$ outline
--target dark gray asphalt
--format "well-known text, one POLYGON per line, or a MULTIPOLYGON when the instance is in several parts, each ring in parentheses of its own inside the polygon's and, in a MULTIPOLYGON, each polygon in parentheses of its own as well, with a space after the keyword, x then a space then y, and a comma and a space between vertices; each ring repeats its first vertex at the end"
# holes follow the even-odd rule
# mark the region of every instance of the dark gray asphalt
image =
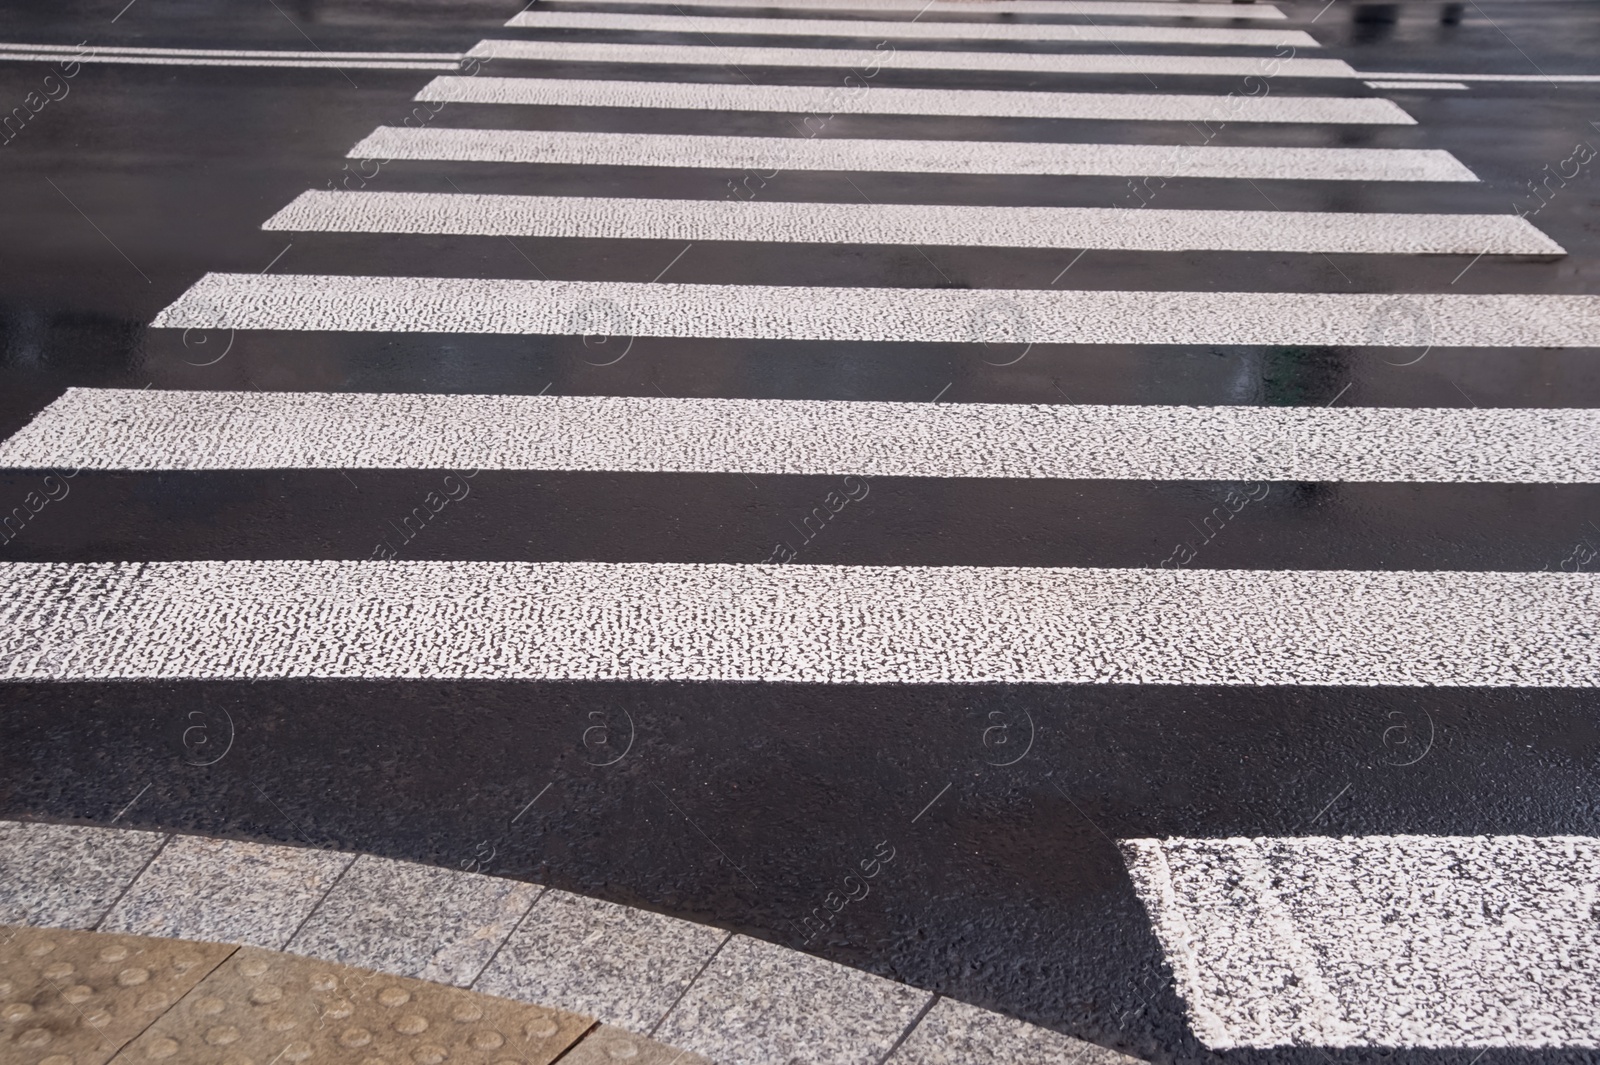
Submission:
MULTIPOLYGON (((149 785, 118 823, 355 849, 457 867, 493 846, 490 870, 734 928, 1164 1062, 1410 1061, 1456 1065, 1600 1060, 1586 1051, 1207 1051, 1194 1041, 1112 839, 1132 836, 1494 832, 1600 835, 1600 701, 1584 690, 931 687, 265 681, 256 683, 0 684, 0 815, 106 823, 149 785), (884 837, 902 854, 888 883, 809 943, 796 924, 846 864, 884 837), (199 768, 181 738, 196 709, 237 737, 227 758, 199 768), (616 766, 596 767, 591 713, 636 741, 616 766)), ((254 333, 183 337, 145 325, 207 270, 649 280, 680 250, 667 242, 267 234, 260 222, 303 190, 344 180, 347 149, 379 124, 399 124, 430 73, 87 65, 0 153, 0 434, 12 433, 67 387, 472 392, 1025 402, 1584 407, 1600 404, 1597 351, 1436 349, 1415 366, 1379 349, 1037 347, 1016 367, 993 367, 971 346, 637 339, 624 359, 578 338, 254 333)), ((433 476, 401 471, 84 474, 0 551, 6 560, 361 558, 433 476)), ((818 478, 484 472, 469 497, 405 547, 407 558, 755 562, 827 485, 818 478)), ((1243 568, 1558 569, 1600 536, 1600 490, 1593 486, 1275 484, 1194 565, 1243 568)), ((848 564, 1156 565, 1230 486, 1190 483, 886 480, 818 537, 803 561, 848 564)), ((1367 211, 1510 211, 1544 167, 1600 136, 1600 85, 1478 83, 1467 93, 1386 92, 1418 119, 1418 127, 1230 127, 1214 143, 1446 148, 1484 178, 1479 186, 1169 179, 1161 207, 1367 211)), ((459 51, 502 30, 518 2, 174 2, 54 2, 11 0, 4 41, 232 48, 459 51)), ((1435 257, 1089 252, 1068 276, 1072 287, 1308 291, 1595 293, 1600 290, 1600 185, 1590 173, 1561 190, 1533 221, 1570 252, 1557 262, 1435 257)), ((1336 0, 1311 27, 1328 54, 1365 71, 1600 73, 1600 4, 1564 0, 1380 4, 1336 0)), ((1071 255, 1031 250, 705 244, 672 266, 674 282, 1044 288, 1071 255)), ((1130 195, 1126 179, 786 173, 762 191, 765 199, 1113 206, 1130 195)), ((405 163, 386 167, 369 188, 715 198, 730 175, 705 171, 405 163)), ((449 105, 450 126, 784 134, 787 116, 449 105)), ((1192 143, 1182 124, 839 117, 828 135, 1192 143)), ((1214 93, 1225 79, 970 75, 962 87, 1214 93)), ((497 64, 509 75, 738 80, 716 69, 497 64)), ((48 73, 43 64, 0 62, 0 103, 20 102, 48 73)), ((1358 83, 1282 80, 1285 93, 1368 94, 1358 83)), ((43 472, 0 472, 0 505, 21 499, 43 472)), ((759 82, 829 84, 830 71, 745 71, 759 82)), ((884 85, 956 85, 934 72, 884 72, 884 85)), ((1280 4, 1303 25, 1322 3, 1280 4)))

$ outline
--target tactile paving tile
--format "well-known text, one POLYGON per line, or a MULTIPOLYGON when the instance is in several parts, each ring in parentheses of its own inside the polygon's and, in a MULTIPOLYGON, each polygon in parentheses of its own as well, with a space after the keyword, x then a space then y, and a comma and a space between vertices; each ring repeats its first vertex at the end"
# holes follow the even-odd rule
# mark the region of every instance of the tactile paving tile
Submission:
POLYGON ((547 1008, 503 1001, 439 985, 253 948, 243 948, 116 1057, 113 1065, 357 1065, 549 1065, 593 1024, 592 1018, 547 1008))
POLYGON ((192 989, 234 950, 233 946, 54 929, 0 927, 0 1061, 8 1065, 102 1065, 192 989))

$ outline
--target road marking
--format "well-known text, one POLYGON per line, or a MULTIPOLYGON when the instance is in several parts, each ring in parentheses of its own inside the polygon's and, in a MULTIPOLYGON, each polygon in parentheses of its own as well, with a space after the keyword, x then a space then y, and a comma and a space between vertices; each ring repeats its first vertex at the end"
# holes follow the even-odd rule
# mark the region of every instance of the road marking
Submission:
POLYGON ((1364 81, 1365 86, 1373 89, 1392 90, 1466 90, 1470 87, 1462 82, 1429 81, 1364 81))
POLYGON ((0 446, 0 468, 70 468, 143 471, 255 469, 477 469, 948 477, 1230 481, 1600 483, 1600 409, 1528 409, 965 404, 632 397, 175 391, 73 388, 0 446))
POLYGON ((506 23, 508 27, 532 29, 569 29, 667 33, 903 39, 976 40, 1044 42, 1174 44, 1179 45, 1320 48, 1320 43, 1305 31, 1278 29, 1251 29, 1059 24, 783 18, 634 14, 539 10, 521 12, 506 23))
POLYGON ((221 58, 174 56, 151 56, 127 54, 84 54, 0 52, 0 61, 64 63, 99 63, 133 65, 241 67, 272 68, 404 70, 427 71, 455 71, 460 69, 460 63, 455 61, 445 62, 350 60, 322 61, 310 59, 221 58))
POLYGON ((463 53, 419 52, 344 52, 320 51, 206 49, 88 45, 79 46, 0 43, 0 52, 54 53, 69 55, 138 55, 207 58, 254 58, 350 60, 362 59, 392 61, 426 60, 458 62, 464 58, 463 53))
POLYGON ((1246 7, 1230 3, 1204 2, 1180 2, 1176 0, 984 0, 821 0, 787 0, 779 4, 772 0, 628 0, 632 6, 751 8, 787 11, 824 10, 871 11, 875 10, 941 14, 986 15, 994 13, 1072 16, 1090 16, 1178 18, 1213 18, 1231 20, 1282 20, 1287 17, 1276 7, 1264 4, 1246 7))
POLYGON ((769 170, 808 170, 1029 175, 1124 175, 1253 179, 1475 182, 1478 178, 1447 151, 1432 149, 1218 146, 1010 142, 852 138, 778 137, 439 128, 380 127, 347 153, 353 158, 769 170))
POLYGON ((1370 214, 1307 212, 972 206, 531 196, 310 190, 263 223, 263 230, 857 244, 892 244, 1168 251, 1207 250, 1396 254, 1565 254, 1560 246, 1517 215, 1370 214))
POLYGON ((880 114, 1238 123, 1310 123, 1414 125, 1416 121, 1390 99, 1370 98, 1169 94, 1043 92, 873 87, 868 91, 841 91, 838 87, 679 82, 442 76, 429 83, 415 96, 417 101, 528 105, 678 109, 805 114, 880 114))
POLYGON ((1600 75, 1522 75, 1455 73, 1449 74, 1406 72, 1361 72, 1358 76, 1363 78, 1407 80, 1433 80, 1475 82, 1490 82, 1569 83, 1573 84, 1600 83, 1600 75))
POLYGON ((995 343, 1292 345, 1400 347, 1600 347, 1600 297, 1587 295, 1210 292, 1095 290, 981 290, 507 280, 502 279, 209 273, 155 318, 155 327, 591 335, 600 327, 614 336, 995 343))
POLYGON ((1595 932, 1596 883, 1600 883, 1600 840, 1580 836, 1403 836, 1130 840, 1123 844, 1130 872, 1162 944, 1197 1036, 1209 1048, 1301 1046, 1470 1047, 1600 1047, 1600 939, 1595 932))
POLYGON ((521 40, 484 40, 467 53, 472 58, 591 63, 636 63, 725 67, 820 67, 844 69, 951 70, 1074 74, 1156 74, 1216 76, 1355 78, 1357 73, 1343 60, 1305 58, 1099 54, 1054 54, 920 50, 826 49, 822 48, 611 43, 521 40))
POLYGON ((1584 687, 1600 686, 1600 574, 1420 572, 596 563, 273 561, 0 564, 0 678, 12 680, 344 678, 707 681, 798 683, 975 683, 1584 687))

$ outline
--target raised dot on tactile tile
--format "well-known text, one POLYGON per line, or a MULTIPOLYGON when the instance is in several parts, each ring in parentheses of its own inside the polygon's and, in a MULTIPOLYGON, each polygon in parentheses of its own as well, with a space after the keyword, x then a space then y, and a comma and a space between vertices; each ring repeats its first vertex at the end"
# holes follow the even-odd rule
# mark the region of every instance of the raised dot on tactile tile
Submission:
POLYGON ((144 994, 138 999, 137 1004, 140 1009, 147 1011, 157 1011, 165 1009, 170 1003, 170 997, 161 991, 152 991, 144 994))
POLYGON ((72 974, 75 966, 67 962, 57 962, 46 966, 42 971, 43 976, 50 980, 61 980, 72 974))
POLYGON ((275 1013, 268 1016, 264 1022, 267 1029, 272 1031, 279 1032, 290 1030, 298 1025, 298 1019, 291 1015, 279 1013, 275 1013))
POLYGON ((309 981, 312 989, 316 991, 326 991, 333 990, 337 985, 337 979, 332 973, 320 972, 313 975, 309 981))
POLYGON ((372 1033, 366 1029, 358 1027, 347 1028, 338 1038, 342 1045, 349 1047, 357 1047, 366 1045, 372 1041, 372 1033))
POLYGON ((543 1039, 555 1034, 559 1026, 552 1020, 548 1018, 540 1018, 528 1023, 525 1028, 525 1034, 532 1039, 543 1039))
POLYGON ((8 997, 14 992, 14 984, 10 981, 4 980, 0 980, 0 998, 8 997))
POLYGON ((440 1065, 448 1056, 448 1051, 443 1047, 431 1043, 418 1048, 411 1054, 413 1061, 420 1065, 440 1065))
POLYGON ((452 1018, 459 1022, 468 1023, 480 1020, 483 1015, 483 1010, 478 1004, 470 1001, 464 1001, 456 1004, 452 1012, 452 1018))
POLYGON ((206 996, 195 1001, 192 1008, 196 1013, 206 1016, 211 1016, 221 1013, 226 1007, 225 1003, 219 998, 212 996, 206 996))
POLYGON ((387 1007, 397 1007, 404 1004, 410 1000, 410 994, 402 988, 396 987, 386 987, 377 994, 377 1001, 387 1007))
POLYGON ((329 1002, 322 1014, 326 1017, 337 1019, 348 1017, 354 1012, 353 1007, 347 1000, 340 999, 329 1002))
POLYGON ((147 1044, 145 1048, 146 1056, 153 1059, 165 1059, 177 1053, 180 1045, 172 1038, 159 1037, 147 1044))
POLYGON ((40 1028, 34 1028, 23 1032, 15 1039, 18 1045, 33 1047, 47 1044, 51 1038, 51 1033, 47 1030, 40 1028))
POLYGON ((131 967, 122 970, 117 976, 117 983, 124 987, 140 985, 148 981, 150 974, 147 969, 139 967, 131 967))
POLYGON ((492 1029, 487 1029, 473 1033, 468 1041, 474 1049, 485 1050, 493 1050, 503 1046, 505 1041, 501 1033, 492 1029))
POLYGON ((33 1011, 33 1007, 26 1003, 11 1003, 0 1007, 0 1021, 13 1023, 29 1016, 33 1011))
POLYGON ((118 945, 112 945, 100 950, 99 957, 100 961, 111 963, 123 960, 129 956, 129 950, 125 947, 118 945))
POLYGON ((52 941, 46 940, 40 940, 30 944, 25 948, 25 952, 28 956, 35 957, 42 957, 54 951, 55 945, 52 941))
POLYGON ((402 1017, 395 1022, 393 1026, 394 1030, 406 1035, 417 1035, 427 1030, 429 1022, 423 1017, 415 1014, 402 1017))
POLYGON ((237 1041, 241 1034, 236 1027, 229 1025, 210 1027, 203 1037, 207 1043, 213 1045, 227 1045, 237 1041))
POLYGON ((262 958, 247 958, 240 963, 240 972, 249 977, 258 977, 266 973, 270 964, 262 958))
POLYGON ((100 1029, 111 1023, 112 1015, 104 1010, 96 1010, 83 1016, 83 1023, 95 1029, 100 1029))
POLYGON ((607 1054, 611 1059, 622 1060, 630 1059, 638 1056, 638 1049, 631 1041, 619 1040, 607 1048, 607 1054))
POLYGON ((255 1004, 260 1005, 268 1004, 279 1001, 282 997, 282 989, 272 985, 263 985, 253 989, 250 994, 250 1001, 255 1004))
POLYGON ((69 1003, 78 1004, 88 1000, 94 993, 91 987, 82 984, 70 986, 62 992, 62 998, 69 1003))
POLYGON ((302 1041, 296 1041, 287 1045, 280 1054, 285 1061, 296 1062, 303 1061, 311 1057, 314 1051, 310 1044, 302 1041))
POLYGON ((172 964, 174 969, 180 973, 185 972, 199 964, 202 961, 198 957, 186 955, 174 960, 172 964))

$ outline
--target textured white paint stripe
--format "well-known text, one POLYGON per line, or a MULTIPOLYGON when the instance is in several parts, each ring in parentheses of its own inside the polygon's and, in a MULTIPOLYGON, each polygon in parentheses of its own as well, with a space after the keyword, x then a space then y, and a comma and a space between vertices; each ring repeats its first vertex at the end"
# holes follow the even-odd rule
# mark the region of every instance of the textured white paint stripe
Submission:
POLYGON ((564 62, 767 67, 819 67, 867 70, 955 70, 1069 74, 1167 74, 1171 75, 1348 78, 1358 76, 1344 60, 1303 58, 1100 54, 1052 54, 892 50, 700 45, 672 45, 551 41, 486 40, 478 43, 467 53, 470 57, 564 62))
POLYGON ((80 54, 104 56, 117 55, 141 55, 210 58, 266 58, 289 59, 359 59, 389 61, 429 60, 436 61, 460 61, 464 56, 460 53, 362 52, 202 49, 112 46, 77 46, 14 44, 0 43, 0 52, 9 51, 36 53, 80 54))
POLYGON ((0 61, 67 63, 95 63, 133 65, 238 67, 267 68, 404 70, 431 71, 453 71, 461 69, 458 62, 422 62, 359 60, 343 60, 220 58, 128 55, 123 54, 77 55, 68 56, 58 53, 24 53, 0 52, 0 61))
POLYGON ((1600 75, 1518 75, 1455 73, 1449 74, 1402 72, 1363 72, 1357 76, 1365 78, 1413 80, 1435 80, 1477 82, 1515 82, 1569 84, 1600 83, 1600 75))
POLYGON ((1430 82, 1412 81, 1365 81, 1365 85, 1370 88, 1388 90, 1466 90, 1470 87, 1464 83, 1456 82, 1434 81, 1430 82))
POLYGON ((1214 250, 1388 254, 1564 254, 1561 247, 1516 215, 1354 214, 1303 212, 972 206, 527 196, 444 193, 347 192, 309 190, 263 224, 266 230, 602 238, 1144 250, 1161 251, 1214 250))
POLYGON ((1600 872, 1600 840, 1587 837, 1478 836, 1378 836, 1374 837, 1132 840, 1124 844, 1132 877, 1175 974, 1198 1038, 1211 1048, 1303 1045, 1417 1047, 1600 1047, 1600 935, 1595 920, 1600 872))
POLYGON ((466 129, 443 127, 380 127, 348 152, 355 158, 770 170, 815 170, 1032 175, 1124 175, 1260 179, 1471 182, 1478 179, 1446 150, 1418 149, 1093 144, 850 138, 780 137, 466 129))
POLYGON ((133 563, 0 563, 0 679, 269 678, 273 677, 733 681, 832 683, 1064 683, 1593 687, 1600 683, 1600 574, 1417 572, 479 562, 205 561, 133 563))
POLYGON ((1212 18, 1232 20, 1283 20, 1287 17, 1276 7, 1265 4, 1240 5, 1215 2, 1181 2, 1177 0, 999 0, 782 0, 627 0, 631 6, 750 8, 787 11, 824 10, 859 11, 904 11, 923 18, 942 15, 1037 14, 1044 15, 1179 18, 1212 18))
POLYGON ((1237 46, 1319 48, 1321 44, 1307 32, 1295 30, 1131 26, 1125 25, 960 22, 658 15, 555 11, 524 11, 505 23, 509 27, 533 29, 571 29, 700 34, 725 34, 888 39, 922 39, 1060 42, 1099 44, 1143 43, 1212 46, 1237 46))
POLYGON ((1403 347, 1600 347, 1600 297, 1581 295, 1295 293, 1247 292, 977 290, 729 285, 313 275, 208 274, 154 319, 156 327, 589 335, 602 331, 615 335, 720 338, 940 342, 1386 346, 1403 347))
POLYGON ((301 393, 70 389, 0 447, 0 468, 179 469, 494 469, 1007 478, 1556 483, 1600 483, 1600 410, 950 404, 631 397, 301 393))
POLYGON ((1410 125, 1416 121, 1391 100, 1374 98, 1108 93, 1084 93, 873 87, 867 91, 850 91, 837 86, 780 86, 716 83, 442 76, 429 83, 416 95, 418 101, 529 105, 708 110, 808 114, 882 114, 1152 121, 1379 124, 1410 125))

